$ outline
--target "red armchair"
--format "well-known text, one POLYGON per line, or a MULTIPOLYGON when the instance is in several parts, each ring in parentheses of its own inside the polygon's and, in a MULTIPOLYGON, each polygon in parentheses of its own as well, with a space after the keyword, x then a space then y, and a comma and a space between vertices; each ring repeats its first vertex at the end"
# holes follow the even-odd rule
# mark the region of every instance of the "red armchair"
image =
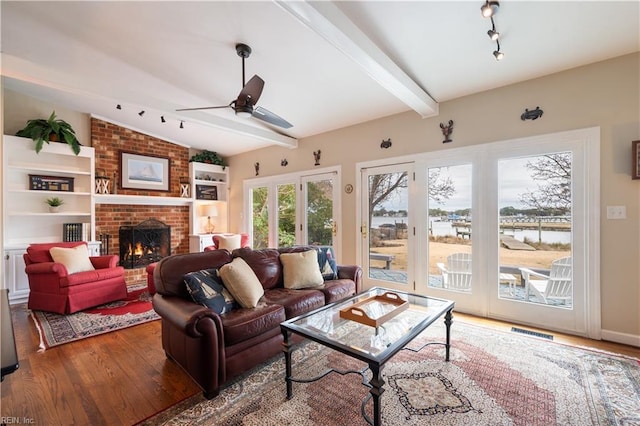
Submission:
POLYGON ((73 248, 81 245, 88 246, 85 242, 50 243, 31 244, 24 255, 25 271, 28 277, 30 290, 28 302, 28 309, 47 311, 63 314, 73 313, 94 306, 126 298, 127 290, 123 266, 117 266, 119 257, 116 255, 93 256, 88 259, 95 269, 70 274, 64 264, 53 261, 50 251, 52 247, 73 248))

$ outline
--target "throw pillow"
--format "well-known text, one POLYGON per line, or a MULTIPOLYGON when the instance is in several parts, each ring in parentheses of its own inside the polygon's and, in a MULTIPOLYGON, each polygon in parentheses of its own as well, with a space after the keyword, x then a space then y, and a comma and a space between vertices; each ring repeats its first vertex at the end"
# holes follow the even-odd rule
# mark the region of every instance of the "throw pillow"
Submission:
POLYGON ((281 253, 280 260, 283 266, 284 287, 288 289, 293 289, 310 288, 322 286, 324 282, 322 275, 318 267, 316 250, 308 250, 308 251, 293 253, 281 253))
POLYGON ((332 247, 318 247, 318 263, 322 275, 324 280, 332 280, 337 279, 337 264, 334 256, 332 247))
POLYGON ((228 290, 224 287, 222 282, 218 276, 218 269, 207 269, 188 273, 184 275, 184 279, 187 289, 195 303, 197 303, 207 307, 219 314, 223 314, 234 309, 237 305, 235 300, 228 290))
POLYGON ((222 279, 225 286, 240 305, 245 308, 251 308, 256 307, 259 300, 264 294, 264 289, 262 285, 254 272, 248 264, 243 259, 238 257, 231 262, 224 265, 219 269, 219 275, 222 279))
POLYGON ((87 246, 83 244, 72 248, 56 247, 52 247, 49 251, 54 262, 61 263, 66 267, 68 274, 73 274, 78 272, 91 271, 95 269, 89 258, 89 254, 87 246))
POLYGON ((234 251, 233 250, 241 247, 241 237, 239 233, 234 235, 216 235, 213 237, 215 242, 218 249, 225 249, 230 252, 234 251))

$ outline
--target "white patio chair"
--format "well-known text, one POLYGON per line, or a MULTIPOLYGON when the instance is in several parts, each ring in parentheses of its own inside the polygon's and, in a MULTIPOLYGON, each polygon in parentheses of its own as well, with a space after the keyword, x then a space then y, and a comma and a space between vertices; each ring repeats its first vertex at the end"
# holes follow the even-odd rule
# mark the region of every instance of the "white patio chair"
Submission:
POLYGON ((447 267, 442 263, 437 263, 438 268, 440 269, 443 277, 443 287, 448 289, 462 291, 470 291, 471 287, 472 267, 472 258, 470 253, 455 253, 447 256, 447 267))
POLYGON ((560 300, 564 305, 568 300, 572 300, 572 268, 571 257, 564 257, 553 261, 548 275, 536 272, 527 268, 519 268, 525 283, 525 289, 526 299, 528 300, 531 293, 544 303, 548 304, 550 300, 560 300))

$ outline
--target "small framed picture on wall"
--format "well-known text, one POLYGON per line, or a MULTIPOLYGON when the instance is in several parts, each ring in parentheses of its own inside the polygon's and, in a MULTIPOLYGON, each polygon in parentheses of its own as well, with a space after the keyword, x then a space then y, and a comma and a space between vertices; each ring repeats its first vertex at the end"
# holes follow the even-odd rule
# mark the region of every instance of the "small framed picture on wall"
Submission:
POLYGON ((640 140, 636 141, 632 141, 632 179, 640 179, 640 140))

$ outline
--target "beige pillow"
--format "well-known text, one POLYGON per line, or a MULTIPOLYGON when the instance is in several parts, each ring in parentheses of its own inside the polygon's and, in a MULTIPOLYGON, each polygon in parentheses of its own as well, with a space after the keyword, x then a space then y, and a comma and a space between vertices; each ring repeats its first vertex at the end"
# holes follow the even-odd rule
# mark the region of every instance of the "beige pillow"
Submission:
POLYGON ((264 290, 259 280, 249 265, 241 258, 236 258, 231 262, 226 264, 219 268, 219 274, 225 286, 239 304, 245 308, 251 308, 256 307, 259 300, 264 295, 264 290))
POLYGON ((89 258, 89 253, 86 245, 80 245, 72 248, 52 247, 49 251, 54 262, 61 263, 66 267, 68 274, 73 274, 78 272, 91 271, 95 269, 89 258))
POLYGON ((217 249, 225 249, 230 252, 241 247, 241 237, 239 233, 234 235, 217 235, 214 237, 217 241, 217 249))
POLYGON ((307 250, 309 251, 294 253, 284 253, 280 255, 280 259, 283 266, 284 283, 284 287, 290 289, 312 288, 322 286, 324 282, 317 260, 318 256, 316 250, 307 250))

